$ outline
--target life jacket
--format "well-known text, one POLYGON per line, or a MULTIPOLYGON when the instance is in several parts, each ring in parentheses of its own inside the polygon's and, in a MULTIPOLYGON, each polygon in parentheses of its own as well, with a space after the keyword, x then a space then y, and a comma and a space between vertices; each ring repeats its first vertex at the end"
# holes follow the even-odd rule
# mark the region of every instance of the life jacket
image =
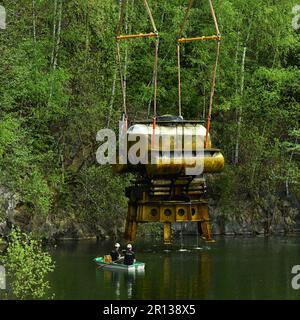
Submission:
POLYGON ((113 262, 119 260, 120 256, 120 254, 118 250, 112 250, 111 254, 112 260, 113 262))
POLYGON ((127 265, 131 265, 133 264, 135 259, 135 255, 133 251, 129 250, 127 250, 124 255, 124 264, 127 265))

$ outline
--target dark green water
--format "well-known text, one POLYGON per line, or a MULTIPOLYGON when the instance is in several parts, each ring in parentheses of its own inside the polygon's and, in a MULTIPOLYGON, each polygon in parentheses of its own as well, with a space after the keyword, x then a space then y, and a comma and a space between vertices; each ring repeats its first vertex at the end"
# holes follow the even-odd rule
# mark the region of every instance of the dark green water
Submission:
POLYGON ((130 299, 257 299, 300 299, 300 290, 294 290, 291 285, 292 275, 291 270, 294 265, 300 265, 300 238, 219 238, 215 244, 208 245, 200 243, 201 250, 194 250, 196 243, 196 238, 190 237, 184 240, 184 247, 190 251, 184 252, 179 252, 179 243, 169 247, 169 252, 164 251, 165 247, 159 242, 137 242, 134 247, 138 260, 146 263, 145 273, 132 274, 99 270, 93 261, 94 257, 109 253, 112 243, 108 242, 97 243, 88 241, 63 243, 51 251, 56 262, 56 270, 51 276, 51 283, 56 299, 97 299, 101 300, 130 299))

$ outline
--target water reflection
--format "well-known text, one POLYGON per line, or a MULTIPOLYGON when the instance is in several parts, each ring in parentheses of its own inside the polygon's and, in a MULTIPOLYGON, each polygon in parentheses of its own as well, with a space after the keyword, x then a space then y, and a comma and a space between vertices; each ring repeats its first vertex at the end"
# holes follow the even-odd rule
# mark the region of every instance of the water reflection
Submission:
POLYGON ((103 270, 103 278, 105 286, 105 287, 109 287, 113 290, 115 299, 119 300, 125 298, 130 299, 134 298, 134 290, 136 286, 136 279, 137 277, 141 277, 145 274, 145 270, 138 271, 134 271, 130 272, 126 271, 115 271, 103 270))
MULTIPOLYGON (((201 251, 203 252, 189 253, 182 254, 179 260, 174 257, 175 261, 164 270, 164 274, 172 274, 172 269, 176 270, 174 286, 175 298, 178 299, 191 299, 197 295, 201 299, 205 299, 207 296, 210 288, 211 278, 211 269, 212 267, 210 253, 205 251, 201 251)), ((174 279, 170 278, 168 285, 172 287, 172 282, 174 279)))
MULTIPOLYGON (((104 283, 104 287, 113 292, 113 299, 165 299, 171 297, 177 299, 192 299, 200 294, 199 298, 203 299, 207 298, 211 283, 212 266, 210 252, 205 250, 199 251, 190 251, 178 253, 177 249, 169 252, 157 252, 155 262, 150 261, 146 262, 146 271, 135 271, 135 272, 121 271, 97 270, 99 282, 102 278, 104 283), (99 278, 99 273, 103 275, 99 278)), ((144 254, 144 260, 147 260, 147 254, 144 254)))
POLYGON ((300 264, 300 238, 221 238, 214 244, 208 246, 202 243, 202 250, 193 250, 195 246, 195 239, 185 242, 185 246, 190 252, 179 252, 180 242, 168 248, 168 252, 164 251, 165 247, 151 242, 135 244, 138 260, 145 262, 146 266, 144 274, 98 270, 93 259, 95 254, 104 255, 110 248, 111 244, 105 245, 81 243, 59 247, 53 252, 56 262, 56 269, 51 278, 51 283, 57 299, 147 299, 151 300, 170 299, 299 299, 299 293, 291 288, 291 269, 293 265, 300 264))
POLYGON ((133 289, 135 281, 135 275, 136 277, 135 273, 126 273, 124 278, 127 290, 127 295, 128 299, 132 299, 133 295, 133 289))

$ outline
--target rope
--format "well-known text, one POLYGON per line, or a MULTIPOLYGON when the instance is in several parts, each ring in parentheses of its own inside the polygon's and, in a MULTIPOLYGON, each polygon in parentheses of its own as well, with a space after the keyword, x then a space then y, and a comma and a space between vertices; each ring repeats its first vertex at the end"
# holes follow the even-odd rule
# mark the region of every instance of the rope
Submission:
MULTIPOLYGON (((182 116, 182 99, 181 80, 181 49, 180 44, 178 41, 177 48, 177 57, 178 77, 178 102, 179 116, 182 116)), ((182 36, 188 19, 191 9, 193 5, 194 0, 189 0, 188 8, 187 9, 184 18, 183 22, 180 28, 179 35, 178 39, 182 36)))
POLYGON ((159 38, 157 38, 155 42, 155 49, 154 66, 154 117, 156 117, 157 113, 157 89, 158 71, 158 58, 159 42, 159 38))
POLYGON ((120 77, 121 85, 122 96, 123 104, 123 109, 125 117, 127 118, 127 113, 126 96, 126 90, 124 82, 124 76, 122 70, 121 54, 120 45, 119 41, 117 41, 117 61, 119 68, 120 77))
POLYGON ((179 42, 177 45, 177 50, 178 68, 178 95, 179 101, 178 99, 179 107, 179 116, 182 116, 182 111, 181 94, 181 63, 180 56, 181 52, 180 44, 179 42))
POLYGON ((217 35, 220 35, 220 33, 217 20, 215 12, 213 5, 212 0, 209 0, 209 1, 211 12, 214 22, 217 35))
MULTIPOLYGON (((123 109, 125 121, 127 122, 127 117, 128 119, 127 113, 126 94, 126 89, 124 81, 125 77, 125 75, 123 75, 122 67, 121 54, 120 42, 121 41, 117 40, 117 62, 119 67, 119 71, 121 84, 122 97, 123 103, 123 109)), ((120 0, 121 4, 120 11, 120 17, 116 32, 117 33, 117 37, 119 37, 121 33, 122 25, 124 21, 126 5, 126 0, 120 0)))
POLYGON ((119 66, 119 70, 121 83, 121 87, 123 99, 123 107, 125 119, 126 123, 128 118, 127 113, 127 105, 125 79, 125 75, 123 74, 122 67, 121 52, 120 41, 135 38, 156 37, 155 46, 154 64, 153 71, 154 100, 154 105, 153 128, 155 129, 156 125, 157 107, 157 88, 158 60, 159 42, 159 38, 158 33, 154 19, 150 8, 147 0, 144 0, 144 4, 148 15, 150 19, 154 32, 155 33, 133 35, 129 35, 121 36, 122 24, 124 23, 126 4, 127 0, 120 0, 120 17, 118 25, 116 31, 117 37, 116 35, 117 43, 117 62, 119 66))
POLYGON ((154 113, 153 118, 153 140, 154 138, 154 134, 156 126, 157 108, 157 87, 158 61, 159 41, 158 33, 154 19, 152 13, 147 0, 144 0, 144 4, 152 25, 155 35, 156 33, 155 50, 154 62, 153 75, 154 95, 153 109, 154 113))
POLYGON ((179 37, 181 37, 185 28, 186 23, 188 19, 190 12, 191 9, 193 4, 194 0, 190 0, 189 3, 187 10, 185 14, 184 20, 181 26, 179 34, 179 37))
POLYGON ((127 0, 120 0, 121 5, 120 10, 120 15, 119 22, 117 26, 116 32, 117 36, 120 36, 122 27, 124 21, 125 13, 126 4, 127 0))
POLYGON ((154 31, 154 33, 158 34, 156 33, 158 33, 155 23, 151 10, 148 4, 147 0, 144 0, 144 3, 148 14, 154 31))
POLYGON ((211 121, 211 117, 213 105, 214 95, 215 94, 216 78, 219 60, 220 52, 220 41, 218 41, 217 44, 217 53, 216 62, 214 67, 212 85, 210 99, 209 109, 208 116, 206 133, 205 146, 206 149, 208 146, 208 138, 210 130, 211 121))
POLYGON ((208 114, 206 134, 205 141, 205 148, 209 147, 208 146, 208 138, 210 130, 211 122, 211 117, 214 99, 217 73, 220 53, 220 43, 221 37, 219 29, 218 23, 213 5, 212 0, 209 0, 210 9, 214 22, 216 32, 217 36, 202 37, 188 38, 184 38, 180 39, 182 36, 190 13, 194 0, 190 0, 188 7, 186 11, 184 19, 180 29, 177 47, 178 79, 178 85, 179 107, 179 116, 183 115, 182 114, 182 99, 181 76, 181 56, 180 43, 195 41, 217 40, 217 53, 216 60, 213 72, 212 84, 211 88, 209 108, 208 114))
POLYGON ((153 123, 152 128, 153 126, 152 141, 152 147, 156 146, 155 145, 155 131, 156 127, 157 109, 157 82, 158 76, 157 78, 158 70, 158 59, 159 43, 159 39, 158 36, 155 42, 155 48, 154 67, 153 75, 154 89, 154 102, 153 109, 154 107, 153 123))

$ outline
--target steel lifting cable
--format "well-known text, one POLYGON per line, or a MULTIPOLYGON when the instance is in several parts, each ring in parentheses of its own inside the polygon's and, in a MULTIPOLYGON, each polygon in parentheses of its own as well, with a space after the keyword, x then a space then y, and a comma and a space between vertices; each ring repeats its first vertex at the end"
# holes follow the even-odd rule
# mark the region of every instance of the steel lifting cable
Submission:
POLYGON ((217 44, 217 53, 216 62, 214 67, 212 84, 210 98, 209 110, 208 114, 207 123, 206 133, 205 142, 205 148, 208 148, 208 140, 211 124, 211 117, 213 105, 215 91, 216 83, 217 70, 219 61, 220 51, 220 41, 218 41, 217 44))
POLYGON ((212 85, 210 98, 210 102, 208 115, 207 122, 206 134, 205 143, 205 148, 208 148, 208 140, 210 131, 211 123, 211 117, 214 99, 215 90, 216 84, 216 79, 218 66, 220 53, 220 33, 216 16, 212 1, 213 0, 209 0, 210 7, 212 16, 214 21, 216 33, 219 38, 217 42, 217 53, 216 62, 214 67, 212 85))
POLYGON ((154 32, 144 34, 140 34, 122 35, 121 34, 122 25, 124 21, 124 15, 126 4, 126 0, 120 0, 121 4, 120 17, 119 23, 116 31, 117 35, 116 40, 117 38, 117 61, 119 65, 121 82, 121 86, 123 98, 123 106, 125 118, 127 119, 126 92, 126 88, 124 82, 125 75, 124 77, 122 70, 121 54, 120 41, 125 40, 139 38, 147 38, 154 37, 156 38, 155 45, 155 51, 154 62, 153 75, 154 97, 154 122, 153 127, 155 127, 156 116, 157 112, 157 84, 158 62, 159 36, 151 10, 147 0, 144 0, 144 5, 152 25, 154 32))
POLYGON ((153 129, 152 136, 152 145, 154 148, 155 144, 155 131, 156 127, 157 109, 157 91, 158 61, 159 40, 158 32, 156 26, 152 13, 147 0, 144 0, 144 4, 152 25, 154 32, 156 36, 155 47, 154 65, 153 72, 153 79, 154 91, 153 112, 153 118, 152 131, 153 129))
POLYGON ((182 110, 181 95, 182 97, 181 88, 181 56, 180 58, 181 52, 181 46, 179 42, 178 41, 177 48, 177 58, 178 76, 178 93, 179 115, 181 118, 182 114, 182 110))
POLYGON ((182 114, 182 101, 181 78, 181 62, 180 58, 181 48, 181 44, 183 43, 195 41, 202 41, 217 40, 217 54, 216 61, 213 72, 212 87, 211 86, 210 102, 207 123, 205 143, 205 148, 209 147, 208 146, 208 139, 210 130, 211 122, 211 117, 213 105, 216 83, 216 79, 219 60, 220 52, 220 43, 221 37, 218 24, 213 5, 212 0, 209 0, 210 9, 214 22, 216 33, 218 35, 210 36, 206 36, 190 38, 182 38, 183 34, 194 0, 190 0, 184 19, 180 29, 178 41, 177 46, 178 81, 179 109, 179 116, 183 115, 182 114))
POLYGON ((125 77, 125 75, 123 75, 122 66, 121 55, 120 40, 118 39, 121 33, 122 25, 124 21, 126 2, 128 0, 120 0, 121 4, 120 13, 120 17, 116 32, 117 36, 117 43, 116 41, 117 49, 117 61, 119 68, 122 95, 123 105, 124 119, 127 127, 127 121, 128 117, 127 113, 126 96, 126 90, 124 81, 125 77))
POLYGON ((153 75, 154 89, 154 103, 153 107, 154 111, 153 118, 153 129, 154 131, 156 126, 157 110, 157 90, 158 72, 158 60, 159 42, 159 38, 157 38, 155 42, 155 48, 154 67, 153 75))
POLYGON ((147 12, 151 22, 154 32, 155 33, 157 34, 158 32, 156 26, 151 10, 147 1, 148 0, 144 0, 144 4, 146 8, 147 12))
MULTIPOLYGON (((178 95, 179 113, 180 118, 182 115, 182 101, 181 82, 181 44, 178 40, 177 47, 177 58, 178 78, 178 95)), ((190 0, 189 3, 188 7, 185 14, 184 19, 179 32, 179 36, 178 39, 182 37, 185 27, 187 21, 193 4, 194 0, 190 0)))
POLYGON ((183 34, 183 32, 185 28, 186 23, 189 17, 190 12, 193 5, 194 0, 190 0, 188 6, 187 10, 186 11, 184 19, 180 29, 179 36, 180 38, 183 34))
POLYGON ((211 12, 214 22, 217 35, 220 36, 220 32, 219 30, 218 23, 215 12, 213 5, 212 0, 209 0, 209 1, 211 12))
POLYGON ((154 150, 155 146, 155 132, 156 128, 157 110, 157 86, 158 62, 158 57, 159 43, 159 39, 158 36, 155 42, 155 49, 154 68, 153 74, 154 80, 153 78, 154 86, 154 104, 153 106, 154 110, 152 128, 152 147, 154 150))

